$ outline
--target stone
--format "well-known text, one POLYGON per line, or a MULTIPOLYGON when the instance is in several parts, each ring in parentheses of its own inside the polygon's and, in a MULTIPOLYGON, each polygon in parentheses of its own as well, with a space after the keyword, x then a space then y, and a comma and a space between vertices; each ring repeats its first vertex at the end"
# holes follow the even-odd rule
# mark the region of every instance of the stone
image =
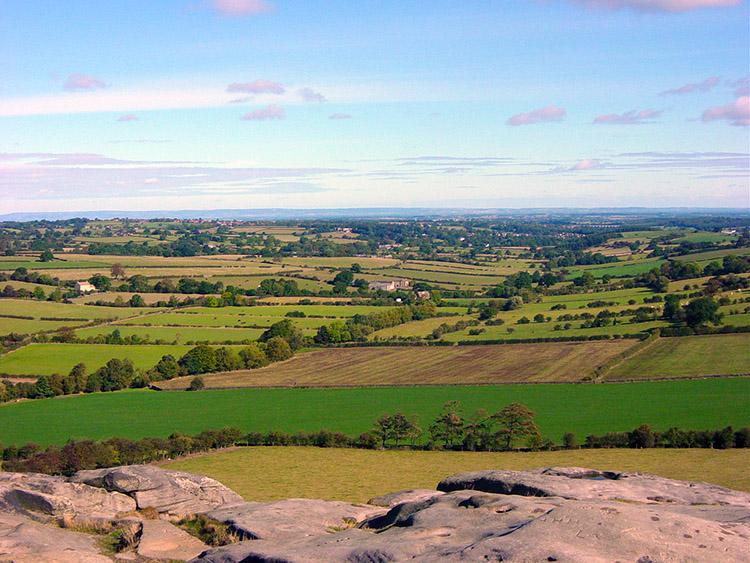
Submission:
POLYGON ((166 521, 156 520, 144 520, 142 524, 141 538, 137 550, 137 554, 145 558, 175 560, 188 560, 196 557, 209 548, 206 544, 183 530, 166 521))
POLYGON ((242 497, 217 481, 204 476, 186 472, 165 470, 157 467, 144 465, 135 465, 104 469, 81 471, 70 478, 71 482, 84 484, 128 495, 134 499, 139 509, 151 507, 161 512, 177 516, 204 513, 224 504, 242 502, 242 497))
POLYGON ((96 543, 97 537, 70 531, 42 524, 19 514, 11 514, 0 511, 0 561, 11 561, 15 563, 111 563, 111 559, 99 553, 96 543))
POLYGON ((750 494, 732 490, 706 483, 679 481, 641 472, 605 472, 588 469, 551 467, 520 471, 495 470, 466 472, 453 475, 438 483, 438 490, 446 492, 465 489, 513 495, 532 496, 557 496, 570 499, 613 500, 648 503, 705 504, 732 505, 750 507, 750 494))
POLYGON ((83 517, 90 519, 114 519, 118 513, 133 511, 136 507, 135 501, 127 496, 117 492, 109 492, 78 483, 70 483, 61 477, 38 474, 8 473, 0 473, 0 511, 15 512, 29 516, 52 516, 56 517, 67 516, 72 518, 83 517))
POLYGON ((274 502, 245 502, 221 507, 206 514, 210 518, 230 525, 231 529, 243 536, 254 539, 297 539, 301 537, 325 534, 333 530, 351 526, 367 518, 386 513, 385 508, 368 505, 311 499, 288 499, 274 502))
POLYGON ((354 563, 502 561, 508 563, 524 563, 550 561, 585 563, 700 563, 704 562, 745 563, 750 545, 750 514, 747 494, 702 483, 681 482, 639 473, 600 472, 575 468, 548 468, 519 472, 497 471, 474 472, 450 477, 439 484, 445 494, 404 496, 405 502, 397 502, 398 494, 382 502, 395 504, 389 511, 366 518, 357 528, 306 535, 299 534, 248 541, 206 551, 190 563, 312 563, 322 561, 333 563, 354 563))
POLYGON ((368 502, 368 504, 389 508, 392 508, 405 502, 410 502, 418 500, 425 500, 445 493, 429 489, 412 489, 391 493, 372 498, 368 502))

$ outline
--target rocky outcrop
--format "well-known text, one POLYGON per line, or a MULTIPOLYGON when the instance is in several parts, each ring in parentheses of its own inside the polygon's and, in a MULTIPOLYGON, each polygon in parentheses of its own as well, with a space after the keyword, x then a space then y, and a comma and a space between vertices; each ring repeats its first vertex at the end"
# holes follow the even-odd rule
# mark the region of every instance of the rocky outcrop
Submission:
POLYGON ((150 506, 162 513, 178 516, 204 513, 224 504, 242 502, 242 498, 232 490, 213 479, 200 475, 185 472, 164 470, 153 466, 138 465, 77 472, 70 480, 73 483, 82 483, 89 486, 127 495, 134 499, 139 510, 150 506))
POLYGON ((137 503, 129 496, 116 492, 109 492, 77 483, 67 481, 59 477, 37 474, 0 473, 0 511, 17 513, 32 517, 47 516, 76 518, 81 517, 96 519, 113 519, 117 514, 134 510, 137 503))
POLYGON ((310 563, 324 561, 332 563, 497 561, 523 563, 542 561, 563 561, 581 563, 695 563, 713 561, 745 563, 750 545, 750 515, 747 494, 705 484, 681 482, 639 473, 601 473, 593 470, 573 468, 552 468, 518 472, 490 471, 453 475, 439 484, 443 494, 404 492, 378 500, 392 506, 401 494, 405 502, 397 503, 386 513, 370 517, 353 529, 304 537, 247 541, 207 551, 192 563, 310 563))
POLYGON ((225 506, 207 513, 209 517, 229 525, 242 536, 253 539, 271 539, 284 541, 312 536, 318 536, 351 527, 355 524, 375 515, 380 515, 386 512, 384 508, 368 505, 310 499, 289 499, 280 501, 263 503, 247 502, 225 506))
POLYGON ((111 559, 101 554, 96 544, 97 537, 85 534, 68 531, 42 524, 19 514, 10 514, 0 510, 0 561, 16 563, 111 563, 111 559))
POLYGON ((750 495, 703 483, 677 481, 641 473, 605 472, 576 468, 548 468, 517 472, 499 470, 461 473, 444 479, 435 490, 410 490, 377 497, 366 505, 299 498, 267 503, 241 501, 240 497, 217 482, 202 476, 141 466, 80 472, 71 478, 0 473, 0 561, 102 563, 115 558, 137 560, 190 560, 195 563, 353 563, 502 561, 508 563, 559 561, 582 563, 697 563, 709 562, 745 563, 750 547, 750 495), (96 537, 42 523, 56 519, 82 517, 118 521, 125 517, 134 528, 132 551, 110 556, 101 555, 96 537), (167 520, 187 512, 203 514, 228 525, 242 541, 212 550, 167 520), (141 520, 135 508, 148 510, 156 520, 141 520))
POLYGON ((438 490, 447 492, 467 489, 502 494, 549 497, 553 496, 581 500, 617 500, 644 503, 711 504, 732 504, 750 507, 750 494, 733 491, 715 485, 674 480, 646 473, 599 471, 589 469, 552 467, 525 471, 478 471, 455 474, 438 483, 438 490))

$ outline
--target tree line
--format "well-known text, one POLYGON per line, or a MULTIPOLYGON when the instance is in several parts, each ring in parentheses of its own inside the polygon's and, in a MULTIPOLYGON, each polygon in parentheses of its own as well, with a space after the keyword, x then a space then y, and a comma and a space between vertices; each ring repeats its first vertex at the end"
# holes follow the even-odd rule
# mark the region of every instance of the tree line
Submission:
POLYGON ((589 448, 750 448, 750 428, 744 427, 735 432, 731 426, 718 430, 689 430, 673 427, 664 432, 657 431, 644 424, 628 432, 608 432, 601 436, 590 435, 580 444, 572 431, 563 434, 561 444, 542 438, 533 420, 534 413, 524 405, 512 403, 492 414, 479 410, 464 419, 459 402, 449 401, 428 428, 429 439, 421 441, 422 431, 416 419, 401 412, 379 416, 372 429, 355 437, 325 429, 315 432, 298 432, 294 434, 278 431, 244 433, 237 427, 225 427, 220 430, 205 430, 194 435, 175 432, 165 439, 148 437, 137 440, 115 437, 100 441, 71 439, 62 446, 51 445, 44 449, 32 441, 20 446, 13 444, 0 447, 2 470, 70 475, 78 470, 146 463, 234 446, 304 446, 373 449, 403 448, 414 449, 443 449, 453 451, 526 451, 589 448))

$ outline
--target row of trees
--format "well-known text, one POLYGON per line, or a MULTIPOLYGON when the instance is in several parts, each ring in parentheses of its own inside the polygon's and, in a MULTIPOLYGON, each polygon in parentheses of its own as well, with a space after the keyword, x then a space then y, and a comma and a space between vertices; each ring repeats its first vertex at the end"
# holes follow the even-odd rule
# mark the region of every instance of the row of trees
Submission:
POLYGON ((192 436, 175 432, 165 439, 149 437, 137 440, 115 437, 100 441, 70 440, 62 447, 50 445, 43 452, 38 444, 29 442, 21 446, 13 444, 0 448, 2 470, 69 475, 79 470, 152 462, 232 446, 306 446, 373 449, 390 446, 403 447, 400 442, 411 440, 411 448, 436 448, 436 440, 443 441, 446 449, 483 449, 466 436, 476 435, 478 421, 480 435, 489 436, 494 446, 485 449, 510 450, 525 436, 527 449, 624 448, 672 447, 677 448, 750 448, 750 428, 745 427, 735 432, 732 427, 711 431, 700 431, 671 428, 664 433, 652 430, 646 423, 629 432, 607 433, 602 436, 589 435, 581 446, 572 432, 564 433, 561 445, 535 438, 540 435, 533 421, 533 412, 515 402, 492 415, 473 416, 464 424, 456 403, 448 403, 430 428, 430 434, 436 433, 432 440, 423 445, 414 445, 414 439, 420 428, 402 412, 378 418, 372 431, 352 437, 342 433, 325 430, 292 434, 279 431, 242 433, 237 427, 225 427, 220 430, 206 430, 192 436), (488 418, 497 426, 493 432, 485 428, 488 418))

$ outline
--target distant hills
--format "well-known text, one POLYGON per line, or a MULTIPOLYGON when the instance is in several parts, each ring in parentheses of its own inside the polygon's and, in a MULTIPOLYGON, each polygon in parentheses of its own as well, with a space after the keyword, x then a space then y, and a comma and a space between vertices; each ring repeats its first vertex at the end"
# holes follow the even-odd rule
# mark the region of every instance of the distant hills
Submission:
POLYGON ((419 218, 428 219, 469 217, 536 216, 544 215, 555 216, 587 215, 636 216, 656 217, 661 216, 690 215, 727 216, 748 217, 749 213, 746 208, 642 208, 638 207, 620 208, 500 208, 469 209, 445 208, 384 208, 301 209, 270 208, 260 209, 168 210, 141 211, 121 210, 42 212, 21 212, 0 214, 0 221, 60 220, 73 218, 104 219, 124 218, 141 219, 167 218, 182 219, 255 220, 356 219, 410 219, 419 218))

